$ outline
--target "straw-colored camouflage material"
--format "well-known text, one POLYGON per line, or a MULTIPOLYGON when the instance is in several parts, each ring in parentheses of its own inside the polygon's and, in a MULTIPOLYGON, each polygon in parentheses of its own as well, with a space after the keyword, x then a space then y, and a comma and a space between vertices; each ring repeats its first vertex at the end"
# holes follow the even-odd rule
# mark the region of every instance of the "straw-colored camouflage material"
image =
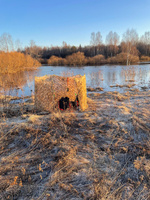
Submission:
POLYGON ((48 75, 41 77, 35 77, 35 108, 38 110, 52 111, 56 108, 58 108, 59 100, 63 97, 68 97, 70 102, 71 101, 75 101, 77 96, 78 96, 79 102, 79 107, 83 112, 87 107, 87 100, 86 83, 86 79, 85 75, 83 76, 79 75, 70 77, 64 77, 53 75, 46 76, 48 75))
POLYGON ((77 85, 78 91, 78 96, 80 108, 83 112, 86 108, 87 110, 88 105, 87 104, 87 96, 86 83, 86 79, 85 75, 83 76, 77 77, 76 75, 75 80, 75 81, 77 85))

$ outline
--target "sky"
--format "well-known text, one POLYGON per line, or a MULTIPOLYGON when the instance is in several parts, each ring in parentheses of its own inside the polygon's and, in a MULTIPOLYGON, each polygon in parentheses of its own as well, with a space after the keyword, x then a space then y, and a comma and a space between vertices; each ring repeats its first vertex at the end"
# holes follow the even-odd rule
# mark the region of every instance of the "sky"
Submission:
POLYGON ((0 36, 4 33, 8 33, 12 36, 13 40, 20 40, 22 47, 28 46, 31 40, 35 41, 36 45, 49 47, 50 45, 57 46, 61 46, 64 40, 67 44, 78 46, 81 44, 82 46, 89 45, 90 41, 91 33, 100 31, 104 44, 106 36, 110 31, 117 32, 121 37, 128 28, 130 29, 134 28, 140 36, 146 32, 146 31, 150 31, 150 0, 0 0, 0 36))

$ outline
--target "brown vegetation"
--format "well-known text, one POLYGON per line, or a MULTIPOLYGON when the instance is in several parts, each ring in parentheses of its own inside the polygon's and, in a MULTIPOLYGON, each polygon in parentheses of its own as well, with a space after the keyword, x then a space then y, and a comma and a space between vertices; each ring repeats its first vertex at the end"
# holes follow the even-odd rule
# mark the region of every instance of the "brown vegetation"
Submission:
POLYGON ((103 55, 97 55, 93 57, 88 57, 87 60, 87 65, 100 65, 106 63, 106 61, 103 55))
POLYGON ((67 61, 66 63, 66 59, 59 57, 55 56, 51 56, 49 60, 48 59, 48 64, 52 66, 62 66, 66 65, 67 61))
POLYGON ((22 53, 18 52, 0 52, 0 74, 10 74, 25 71, 36 69, 40 64, 37 60, 33 59, 30 55, 26 55, 22 53))
POLYGON ((73 53, 73 54, 66 57, 67 63, 67 65, 72 66, 81 66, 86 64, 86 59, 83 52, 76 52, 78 53, 73 53))
POLYGON ((144 61, 142 62, 146 61, 150 61, 150 57, 148 56, 141 56, 140 59, 140 61, 144 61))
POLYGON ((57 66, 61 65, 65 66, 63 65, 76 66, 81 66, 86 64, 87 62, 83 52, 76 52, 78 53, 73 53, 73 54, 66 57, 66 60, 65 58, 61 58, 56 56, 51 56, 49 60, 48 59, 48 64, 50 65, 57 66))
POLYGON ((65 58, 61 58, 56 56, 52 56, 48 61, 48 64, 52 66, 62 66, 66 65, 71 66, 75 66, 92 65, 100 65, 108 63, 109 64, 127 64, 127 58, 128 60, 128 64, 134 64, 139 62, 139 56, 131 54, 128 55, 128 53, 123 52, 112 57, 108 57, 106 60, 104 56, 100 54, 93 57, 85 57, 83 52, 78 52, 66 57, 66 60, 65 58))
POLYGON ((127 56, 128 58, 128 62, 129 64, 133 64, 139 62, 139 57, 132 54, 128 55, 127 53, 119 53, 121 54, 117 54, 117 55, 113 57, 109 57, 107 60, 108 63, 113 64, 127 64, 127 56))

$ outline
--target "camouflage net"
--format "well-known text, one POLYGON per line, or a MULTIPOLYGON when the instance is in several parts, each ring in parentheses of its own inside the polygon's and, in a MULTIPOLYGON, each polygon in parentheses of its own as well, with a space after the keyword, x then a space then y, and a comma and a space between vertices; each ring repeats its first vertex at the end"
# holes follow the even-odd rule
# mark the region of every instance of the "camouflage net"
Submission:
POLYGON ((79 75, 70 77, 62 77, 54 75, 46 76, 48 75, 41 77, 35 77, 35 108, 40 111, 42 110, 46 111, 50 111, 50 112, 59 107, 58 104, 59 104, 59 100, 63 97, 63 98, 68 97, 70 102, 74 102, 78 97, 79 103, 79 108, 83 111, 88 107, 87 104, 87 100, 86 83, 86 79, 85 75, 83 76, 79 75))

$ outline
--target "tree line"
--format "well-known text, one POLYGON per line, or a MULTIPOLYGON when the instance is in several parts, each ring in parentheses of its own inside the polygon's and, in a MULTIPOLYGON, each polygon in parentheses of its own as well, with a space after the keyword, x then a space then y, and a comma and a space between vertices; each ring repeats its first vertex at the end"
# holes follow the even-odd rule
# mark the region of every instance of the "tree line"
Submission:
MULTIPOLYGON (((63 41, 62 46, 58 46, 44 47, 37 46, 33 40, 31 40, 29 46, 27 46, 23 49, 19 47, 19 41, 17 51, 21 52, 34 58, 41 62, 42 64, 61 65, 76 65, 76 63, 80 63, 82 65, 86 64, 89 65, 97 65, 107 63, 111 63, 116 64, 114 63, 127 64, 127 65, 141 61, 150 61, 150 31, 145 32, 140 38, 135 29, 129 29, 122 35, 122 39, 120 39, 120 36, 115 32, 110 31, 107 35, 105 41, 103 41, 102 36, 100 32, 92 32, 89 45, 85 46, 72 46, 63 41)), ((7 50, 9 46, 12 46, 11 39, 7 37, 8 41, 6 46, 6 42, 3 37, 0 41, 0 47, 2 50, 1 46, 7 50)))
POLYGON ((2 34, 4 35, 0 36, 0 79, 2 79, 2 76, 5 74, 9 74, 20 73, 24 71, 34 70, 35 69, 41 65, 39 61, 33 58, 31 55, 23 53, 16 50, 15 49, 11 35, 7 34, 2 34))

